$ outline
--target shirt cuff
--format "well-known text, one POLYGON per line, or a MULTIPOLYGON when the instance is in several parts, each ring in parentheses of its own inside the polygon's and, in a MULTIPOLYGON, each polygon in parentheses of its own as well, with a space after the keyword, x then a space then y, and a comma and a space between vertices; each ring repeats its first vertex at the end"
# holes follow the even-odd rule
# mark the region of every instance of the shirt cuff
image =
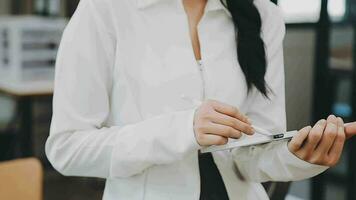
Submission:
POLYGON ((291 169, 296 169, 295 171, 293 170, 291 171, 293 175, 296 179, 304 179, 312 177, 317 175, 323 172, 329 168, 328 166, 324 166, 310 163, 299 158, 291 152, 288 148, 288 142, 283 142, 279 145, 283 145, 282 146, 279 153, 282 159, 284 160, 285 164, 291 167, 291 169))
POLYGON ((197 141, 194 130, 194 120, 197 107, 193 109, 186 112, 188 112, 187 125, 186 124, 187 128, 186 134, 187 132, 186 139, 187 137, 187 142, 190 143, 189 147, 192 151, 201 149, 202 148, 197 141))

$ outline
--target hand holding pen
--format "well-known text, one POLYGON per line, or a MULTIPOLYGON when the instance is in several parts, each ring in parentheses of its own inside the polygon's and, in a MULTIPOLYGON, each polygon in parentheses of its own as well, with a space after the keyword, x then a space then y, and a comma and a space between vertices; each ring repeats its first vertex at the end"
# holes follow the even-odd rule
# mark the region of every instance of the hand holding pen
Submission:
MULTIPOLYGON (((248 118, 237 109, 237 108, 218 101, 212 100, 208 100, 204 102, 194 102, 197 104, 199 103, 200 105, 195 114, 194 121, 194 130, 197 142, 202 146, 219 145, 223 145, 228 142, 228 138, 232 138, 237 139, 241 137, 243 133, 250 135, 254 134, 254 129, 251 124, 248 118)), ((193 101, 190 98, 189 101, 193 101)))
MULTIPOLYGON (((255 133, 269 137, 276 140, 284 138, 285 134, 283 133, 272 134, 266 130, 255 125, 252 125, 248 117, 241 113, 237 108, 227 104, 212 100, 208 100, 203 104, 208 104, 200 109, 204 111, 206 106, 206 111, 213 110, 209 113, 202 114, 211 119, 205 124, 203 120, 199 120, 199 116, 196 115, 194 121, 197 121, 197 123, 194 122, 194 130, 198 142, 201 146, 222 145, 226 144, 229 138, 239 139, 243 134, 251 135, 255 133), (209 128, 212 129, 213 133, 208 132, 204 134, 204 132, 209 131, 209 128), (210 140, 208 141, 200 141, 202 140, 210 140), (221 130, 222 132, 218 132, 221 130), (207 144, 200 144, 205 143, 207 144)), ((202 106, 203 102, 186 96, 182 94, 181 98, 187 101, 200 108, 202 106)))

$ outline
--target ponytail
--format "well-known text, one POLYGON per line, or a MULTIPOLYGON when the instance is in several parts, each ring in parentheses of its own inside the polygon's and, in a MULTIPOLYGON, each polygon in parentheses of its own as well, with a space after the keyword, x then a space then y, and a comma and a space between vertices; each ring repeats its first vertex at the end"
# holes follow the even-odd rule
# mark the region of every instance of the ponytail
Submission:
MULTIPOLYGON (((261 37, 261 30, 262 24, 261 17, 259 12, 253 3, 253 0, 226 0, 226 5, 225 5, 232 15, 232 19, 235 26, 236 31, 237 53, 238 60, 244 74, 245 75, 248 88, 249 92, 251 89, 254 85, 265 97, 268 97, 268 87, 265 81, 266 67, 267 64, 264 43, 261 37)), ((224 4, 222 0, 219 1, 224 4)))

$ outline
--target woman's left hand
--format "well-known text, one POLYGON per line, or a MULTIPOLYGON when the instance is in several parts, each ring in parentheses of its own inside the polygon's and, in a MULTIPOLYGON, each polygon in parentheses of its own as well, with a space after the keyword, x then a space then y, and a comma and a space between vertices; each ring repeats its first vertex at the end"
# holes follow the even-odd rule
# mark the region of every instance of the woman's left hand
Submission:
POLYGON ((306 127, 300 130, 298 135, 295 136, 288 144, 289 150, 299 158, 310 163, 315 164, 327 166, 333 166, 337 164, 341 156, 345 141, 344 123, 342 119, 332 115, 326 120, 321 120, 316 123, 314 127, 306 127))

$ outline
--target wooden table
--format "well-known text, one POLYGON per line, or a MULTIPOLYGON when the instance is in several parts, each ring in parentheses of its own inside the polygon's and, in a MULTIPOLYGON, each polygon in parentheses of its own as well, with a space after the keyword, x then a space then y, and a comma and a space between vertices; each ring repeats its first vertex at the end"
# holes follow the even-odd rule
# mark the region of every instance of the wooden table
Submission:
POLYGON ((20 81, 10 80, 5 77, 0 77, 0 94, 2 94, 14 98, 16 102, 16 112, 12 120, 13 123, 18 122, 18 127, 15 132, 16 138, 16 144, 17 144, 15 148, 19 151, 17 156, 22 157, 26 157, 33 156, 34 153, 33 148, 33 104, 35 97, 44 96, 49 96, 49 97, 53 95, 53 80, 45 80, 37 81, 39 80, 29 81, 20 81))

